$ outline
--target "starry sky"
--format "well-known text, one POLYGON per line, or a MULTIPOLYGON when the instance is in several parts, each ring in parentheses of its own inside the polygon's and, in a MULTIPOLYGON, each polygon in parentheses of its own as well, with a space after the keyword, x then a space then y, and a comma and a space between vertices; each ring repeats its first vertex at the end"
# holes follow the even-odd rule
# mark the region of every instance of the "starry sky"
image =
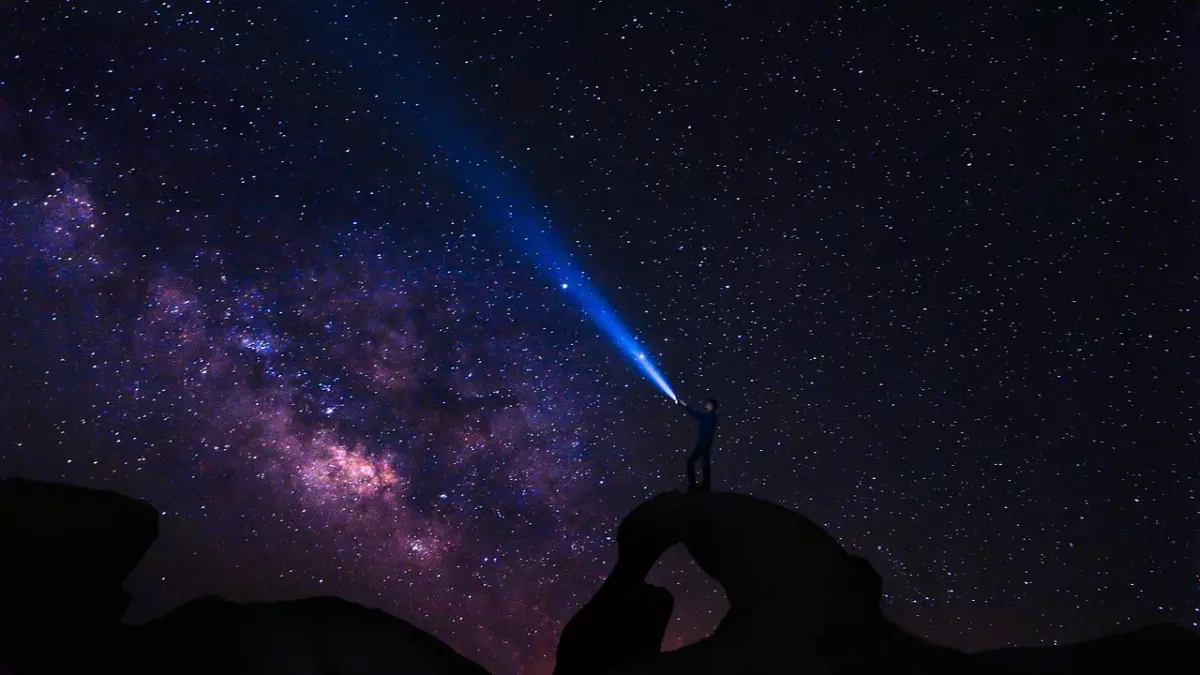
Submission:
MULTIPOLYGON (((499 675, 550 673, 558 630, 609 571, 616 522, 642 499, 679 486, 695 429, 587 316, 512 223, 531 221, 599 291, 686 401, 718 396, 725 413, 713 457, 716 489, 747 492, 805 512, 881 571, 888 615, 916 634, 963 649, 1070 641, 1157 621, 1199 622, 1194 288, 1183 77, 1184 3, 951 4, 932 14, 912 3, 618 2, 281 2, 30 0, 0 4, 0 316, 6 332, 0 351, 0 473, 120 490, 162 510, 162 537, 130 580, 137 622, 207 592, 247 601, 335 594, 409 618, 499 675)), ((675 648, 711 632, 726 609, 721 591, 676 550, 651 575, 678 598, 666 645, 675 648)))

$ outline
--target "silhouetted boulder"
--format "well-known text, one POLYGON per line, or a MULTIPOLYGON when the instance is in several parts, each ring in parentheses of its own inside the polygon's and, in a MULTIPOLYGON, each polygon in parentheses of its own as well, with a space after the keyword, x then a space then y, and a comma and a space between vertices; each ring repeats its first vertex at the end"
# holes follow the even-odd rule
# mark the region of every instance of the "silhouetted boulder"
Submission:
MULTIPOLYGON (((618 562, 598 596, 640 585, 665 550, 682 543, 701 569, 723 586, 731 608, 712 636, 673 652, 632 655, 607 673, 851 673, 954 672, 962 655, 921 642, 885 620, 880 609, 882 579, 865 559, 849 554, 819 526, 797 513, 762 500, 739 494, 670 492, 639 505, 622 522, 618 530, 618 562)), ((587 636, 565 634, 560 642, 558 675, 579 675, 590 671, 575 664, 586 663, 586 654, 626 655, 623 647, 608 636, 644 625, 635 616, 594 613, 587 636)), ((642 643, 663 639, 658 624, 642 626, 642 643)))
POLYGON ((111 492, 15 478, 0 481, 0 659, 20 672, 71 672, 74 659, 86 651, 91 659, 102 656, 110 646, 110 633, 119 630, 119 622, 130 602, 122 584, 157 537, 157 512, 149 504, 111 492), (79 647, 64 650, 63 644, 79 647))
MULTIPOLYGON (((672 493, 658 496, 635 508, 618 527, 618 562, 602 587, 565 627, 559 643, 556 675, 645 674, 744 674, 806 673, 836 675, 1106 675, 1200 673, 1200 636, 1177 626, 1162 625, 1073 645, 995 650, 969 655, 920 640, 884 618, 880 608, 883 581, 866 559, 850 554, 816 524, 793 511, 740 494, 672 493), (644 582, 658 558, 675 544, 683 544, 701 568, 724 587, 731 608, 711 637, 672 652, 660 652, 674 602, 669 592, 644 582)), ((486 671, 431 635, 394 616, 335 598, 240 604, 207 596, 137 628, 119 624, 129 600, 121 585, 157 536, 157 512, 147 504, 110 492, 18 479, 0 481, 0 675, 120 673, 131 675, 289 674, 295 675, 486 675, 486 671)))
POLYGON ((131 656, 127 672, 133 675, 210 675, 217 672, 232 675, 286 674, 291 675, 487 675, 487 671, 426 632, 390 614, 333 597, 324 597, 278 602, 240 604, 208 596, 186 604, 159 619, 130 630, 126 643, 131 656))
POLYGON ((1047 647, 1017 647, 979 652, 969 656, 973 673, 980 675, 1147 675, 1194 675, 1200 672, 1200 636, 1177 625, 1159 624, 1137 630, 1108 636, 1081 643, 1047 647))
POLYGON ((558 643, 555 672, 576 675, 598 675, 624 663, 658 654, 673 610, 673 598, 667 590, 647 583, 640 579, 623 580, 613 575, 596 594, 564 627, 558 643))
POLYGON ((157 511, 146 503, 111 492, 19 479, 0 480, 0 675, 62 675, 106 673, 129 675, 213 674, 272 675, 486 675, 486 671, 429 634, 391 615, 335 598, 318 598, 272 603, 239 604, 211 597, 201 598, 141 627, 128 627, 119 623, 129 601, 122 584, 157 537, 157 511))
POLYGON ((560 641, 557 675, 703 674, 934 675, 1136 675, 1200 675, 1200 637, 1178 626, 1160 626, 1080 644, 1048 648, 998 650, 969 655, 916 638, 886 619, 881 612, 882 580, 867 560, 848 553, 818 525, 793 511, 745 495, 672 492, 657 496, 634 509, 618 526, 618 562, 598 593, 567 625, 560 641), (676 651, 652 654, 653 645, 660 645, 667 621, 659 615, 647 620, 645 578, 661 555, 675 544, 683 544, 701 568, 724 587, 731 608, 712 635, 676 651))
POLYGON ((57 613, 68 606, 76 620, 118 622, 127 607, 127 598, 121 589, 125 580, 158 536, 158 513, 150 504, 112 492, 16 478, 0 481, 0 567, 0 601, 7 612, 19 607, 24 612, 44 610, 60 622, 63 618, 57 613))

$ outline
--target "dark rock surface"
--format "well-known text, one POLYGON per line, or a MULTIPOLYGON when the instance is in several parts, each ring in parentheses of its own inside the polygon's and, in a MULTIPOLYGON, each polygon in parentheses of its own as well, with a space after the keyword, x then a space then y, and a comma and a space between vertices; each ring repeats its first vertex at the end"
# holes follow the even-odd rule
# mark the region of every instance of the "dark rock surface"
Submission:
POLYGON ((8 610, 42 614, 62 620, 61 611, 69 607, 71 616, 90 623, 119 621, 129 602, 121 586, 158 536, 158 513, 150 504, 112 492, 15 478, 0 481, 0 601, 8 610))
POLYGON ((625 583, 617 577, 611 577, 596 594, 564 627, 558 644, 555 673, 570 673, 574 675, 598 675, 626 662, 655 655, 661 651, 663 638, 672 614, 674 602, 669 591, 634 578, 625 583))
POLYGON ((112 492, 14 478, 0 481, 0 662, 15 672, 69 672, 110 655, 114 644, 113 635, 120 630, 120 620, 131 601, 122 584, 155 540, 158 533, 158 512, 147 503, 112 492))
POLYGON ((163 617, 127 631, 127 643, 130 655, 127 661, 129 675, 208 675, 214 673, 249 675, 275 673, 298 675, 486 675, 487 671, 426 632, 390 614, 333 597, 322 597, 266 603, 235 603, 211 596, 187 603, 163 617), (189 654, 189 659, 179 659, 179 654, 189 654))
POLYGON ((431 635, 394 616, 335 598, 315 598, 269 603, 240 604, 209 597, 190 602, 159 619, 133 628, 119 622, 130 602, 122 584, 158 536, 158 512, 148 504, 111 492, 19 479, 0 480, 0 675, 65 675, 110 673, 128 675, 267 675, 486 675, 486 671, 431 635))
POLYGON ((1149 675, 1200 674, 1200 636, 1177 625, 1158 624, 1137 630, 1111 635, 1080 643, 1048 647, 1017 647, 979 652, 971 655, 972 672, 984 675, 1149 675))
MULTIPOLYGON (((880 608, 883 581, 867 560, 847 552, 819 526, 793 511, 745 495, 671 492, 653 498, 633 510, 618 527, 618 561, 607 581, 562 631, 555 675, 599 675, 606 673, 900 675, 904 674, 1027 675, 1200 675, 1200 636, 1179 626, 1161 625, 1062 647, 1000 649, 968 655, 921 640, 885 619, 880 608), (661 554, 676 544, 683 544, 700 567, 724 587, 731 609, 711 636, 673 652, 660 651, 674 603, 670 593, 644 581, 661 554)), ((130 627, 120 621, 130 601, 122 584, 157 537, 158 512, 147 503, 110 492, 18 479, 0 480, 0 675, 121 673, 127 675, 260 675, 486 675, 486 671, 433 636, 392 615, 332 597, 243 605, 213 597, 197 599, 145 625, 130 627)))
POLYGON ((618 527, 618 562, 595 598, 569 623, 560 642, 557 675, 710 673, 759 675, 807 673, 836 675, 909 674, 1005 674, 1057 675, 1116 672, 1199 675, 1197 636, 1177 626, 1128 637, 1114 636, 1094 643, 1047 649, 1015 649, 969 655, 916 638, 885 618, 881 612, 882 580, 867 560, 848 553, 818 525, 798 513, 743 494, 668 492, 636 507, 618 527), (711 636, 675 651, 652 654, 645 645, 661 645, 666 623, 639 619, 636 608, 626 611, 608 597, 637 596, 657 558, 675 544, 682 544, 702 569, 724 587, 731 609, 711 636), (598 654, 607 656, 602 669, 594 668, 598 654))

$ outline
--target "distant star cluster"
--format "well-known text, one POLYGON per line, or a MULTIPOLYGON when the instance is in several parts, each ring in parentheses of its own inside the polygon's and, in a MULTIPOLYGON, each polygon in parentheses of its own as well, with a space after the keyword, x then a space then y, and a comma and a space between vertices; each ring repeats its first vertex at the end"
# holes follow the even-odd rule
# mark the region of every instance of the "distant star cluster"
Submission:
MULTIPOLYGON (((1196 386, 1188 371, 1196 350, 1186 192, 1182 16, 1100 2, 1083 8, 968 3, 931 13, 918 5, 766 3, 392 3, 28 2, 0 6, 0 323, 7 333, 0 350, 0 473, 112 489, 150 501, 162 512, 161 537, 130 580, 135 623, 206 593, 247 601, 334 594, 405 617, 499 675, 549 675, 559 630, 609 573, 618 520, 644 498, 682 486, 693 425, 573 303, 574 279, 587 279, 684 401, 718 397, 724 415, 713 454, 716 488, 761 496, 809 515, 883 574, 886 614, 915 634, 965 650, 1071 641, 1160 621, 1200 624, 1196 386), (572 278, 554 278, 496 217, 510 195, 563 247, 572 278)), ((726 611, 721 591, 676 549, 650 575, 677 597, 666 648, 703 638, 726 611)))

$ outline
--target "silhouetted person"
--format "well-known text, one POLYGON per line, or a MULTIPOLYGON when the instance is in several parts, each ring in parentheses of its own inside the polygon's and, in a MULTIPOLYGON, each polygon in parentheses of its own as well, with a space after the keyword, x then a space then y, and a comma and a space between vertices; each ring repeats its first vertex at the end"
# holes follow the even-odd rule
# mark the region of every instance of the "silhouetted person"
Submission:
POLYGON ((697 489, 706 492, 711 491, 711 452, 715 436, 716 427, 719 419, 718 408, 718 401, 714 398, 710 398, 704 405, 702 410, 694 408, 676 398, 676 402, 691 416, 699 421, 697 440, 693 450, 689 456, 687 462, 688 490, 697 489), (696 464, 699 460, 703 465, 703 479, 697 486, 696 473, 696 464))

